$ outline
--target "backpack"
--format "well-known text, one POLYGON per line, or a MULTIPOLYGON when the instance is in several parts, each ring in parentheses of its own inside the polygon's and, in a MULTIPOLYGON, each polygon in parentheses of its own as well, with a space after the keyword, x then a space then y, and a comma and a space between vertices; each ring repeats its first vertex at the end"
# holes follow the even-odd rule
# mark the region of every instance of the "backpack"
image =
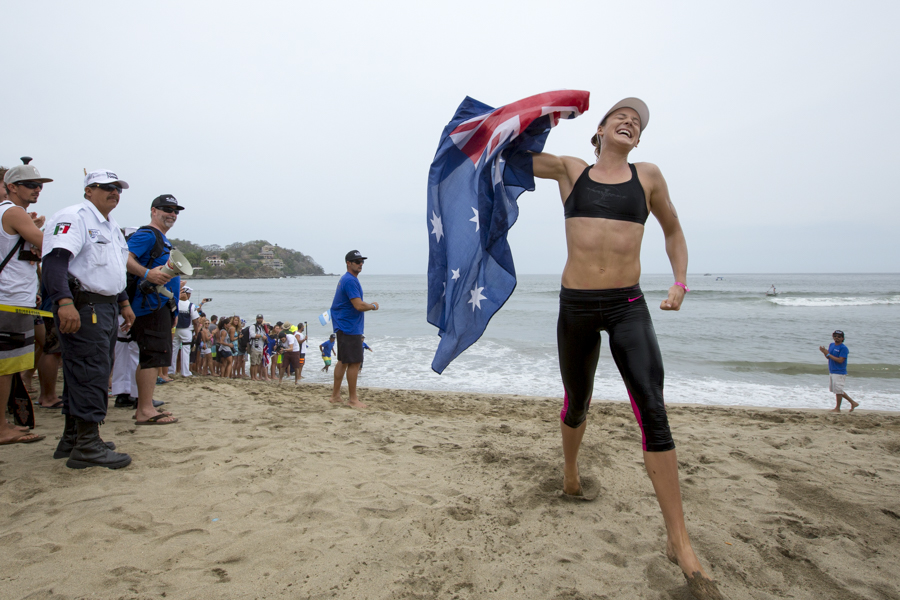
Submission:
POLYGON ((240 352, 246 352, 250 339, 250 333, 249 331, 250 327, 248 326, 242 330, 240 335, 238 344, 238 348, 240 352))
MULTIPOLYGON (((144 230, 149 230, 153 232, 155 236, 155 243, 150 252, 149 261, 147 264, 141 265, 147 268, 166 252, 166 246, 160 231, 153 227, 145 225, 140 228, 125 238, 127 242, 137 231, 144 230)), ((133 303, 136 294, 138 282, 142 277, 127 273, 127 278, 126 291, 129 299, 129 303, 133 303)))
POLYGON ((191 327, 191 316, 192 310, 194 306, 191 302, 189 304, 187 312, 183 312, 179 311, 177 319, 176 328, 182 329, 186 329, 191 327))

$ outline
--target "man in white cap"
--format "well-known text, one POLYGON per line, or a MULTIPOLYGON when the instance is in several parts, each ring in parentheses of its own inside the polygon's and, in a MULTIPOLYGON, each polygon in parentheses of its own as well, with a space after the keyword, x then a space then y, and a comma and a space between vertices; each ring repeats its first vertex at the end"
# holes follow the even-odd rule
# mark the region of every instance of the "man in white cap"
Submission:
MULTIPOLYGON (((6 407, 15 375, 34 366, 34 316, 14 312, 15 307, 30 309, 35 308, 38 291, 35 256, 40 256, 43 239, 40 229, 45 218, 27 210, 38 200, 43 184, 53 180, 41 176, 28 157, 23 157, 23 164, 11 168, 4 174, 1 186, 8 195, 0 203, 0 303, 7 309, 0 312, 0 339, 4 342, 0 352, 0 405, 6 407)), ((27 443, 39 441, 46 436, 32 434, 10 425, 3 416, 0 420, 0 444, 27 443)))
POLYGON ((129 465, 132 459, 126 454, 114 452, 115 445, 101 440, 98 427, 107 415, 108 389, 120 314, 123 318, 125 330, 130 327, 135 318, 125 292, 127 247, 123 234, 110 212, 118 205, 122 191, 129 186, 112 171, 98 170, 87 173, 84 182, 84 202, 59 210, 46 224, 43 241, 43 279, 53 303, 61 346, 64 381, 62 412, 65 416, 65 428, 53 458, 68 458, 67 467, 79 469, 98 466, 116 469, 129 465))
POLYGON ((169 370, 169 375, 175 375, 179 353, 181 358, 181 377, 190 377, 192 374, 189 367, 190 363, 190 349, 193 333, 196 329, 200 315, 197 308, 190 300, 192 288, 184 285, 181 290, 180 299, 178 305, 178 313, 175 334, 173 338, 173 347, 172 360, 169 370))

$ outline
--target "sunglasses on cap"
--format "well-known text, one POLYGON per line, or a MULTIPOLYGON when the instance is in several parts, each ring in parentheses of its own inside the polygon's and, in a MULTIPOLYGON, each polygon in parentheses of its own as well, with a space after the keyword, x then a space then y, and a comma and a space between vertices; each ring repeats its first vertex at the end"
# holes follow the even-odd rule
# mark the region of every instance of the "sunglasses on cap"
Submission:
POLYGON ((34 181, 22 181, 18 182, 15 182, 14 185, 20 185, 25 187, 30 190, 39 189, 43 189, 43 183, 34 181))
POLYGON ((177 215, 180 211, 181 209, 176 208, 172 207, 157 207, 157 210, 160 210, 168 214, 173 214, 173 213, 177 215))
POLYGON ((106 192, 110 192, 117 191, 121 193, 123 189, 122 187, 113 183, 106 183, 104 184, 94 184, 88 187, 94 187, 106 192))

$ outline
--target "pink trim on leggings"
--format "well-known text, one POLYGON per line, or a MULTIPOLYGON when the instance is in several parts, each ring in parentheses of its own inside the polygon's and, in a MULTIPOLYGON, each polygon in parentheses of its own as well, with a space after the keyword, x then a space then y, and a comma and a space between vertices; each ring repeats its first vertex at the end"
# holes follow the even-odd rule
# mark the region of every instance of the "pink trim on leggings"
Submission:
POLYGON ((647 451, 646 435, 645 435, 641 417, 639 410, 632 395, 629 390, 628 393, 633 411, 642 434, 642 450, 647 451))
POLYGON ((564 389, 564 405, 562 410, 560 414, 560 417, 561 421, 564 421, 566 416, 569 404, 568 395, 566 391, 564 389))

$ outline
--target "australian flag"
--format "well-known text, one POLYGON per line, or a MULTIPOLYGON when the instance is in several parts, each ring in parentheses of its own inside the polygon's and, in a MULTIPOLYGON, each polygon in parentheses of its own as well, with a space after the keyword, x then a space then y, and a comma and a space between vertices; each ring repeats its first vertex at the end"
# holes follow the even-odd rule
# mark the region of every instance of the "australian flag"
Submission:
POLYGON ((439 146, 429 172, 427 217, 430 249, 429 253, 427 321, 439 328, 441 339, 431 367, 440 374, 450 362, 481 337, 489 321, 511 295, 516 285, 515 269, 506 234, 518 218, 517 198, 523 191, 535 189, 531 153, 541 153, 550 130, 562 119, 576 118, 589 108, 589 93, 585 91, 555 91, 536 95, 496 109, 468 97, 459 106, 453 118, 443 131, 439 146))

